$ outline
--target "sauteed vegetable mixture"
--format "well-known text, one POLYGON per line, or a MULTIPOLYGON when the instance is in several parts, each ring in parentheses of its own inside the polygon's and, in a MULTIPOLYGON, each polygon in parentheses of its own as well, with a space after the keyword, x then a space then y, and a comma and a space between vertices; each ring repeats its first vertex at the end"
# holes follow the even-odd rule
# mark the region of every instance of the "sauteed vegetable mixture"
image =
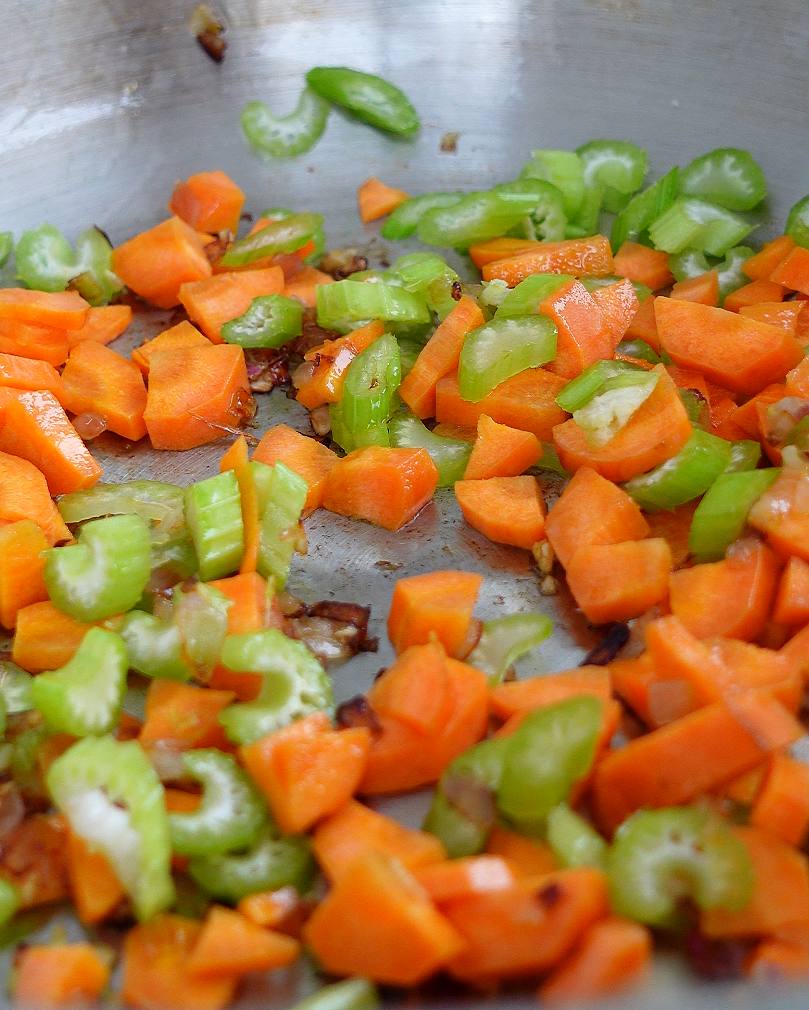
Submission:
MULTIPOLYGON (((376 986, 419 987, 437 978, 488 991, 503 983, 534 987, 542 1004, 597 997, 642 982, 656 938, 679 947, 696 971, 761 979, 809 979, 809 776, 801 717, 809 651, 809 196, 794 205, 782 234, 755 249, 747 244, 768 189, 760 165, 743 149, 715 149, 647 184, 647 152, 629 141, 592 140, 574 151, 535 150, 516 178, 482 191, 410 194, 372 177, 358 187, 359 216, 392 242, 413 237, 437 251, 406 252, 381 269, 352 252, 328 250, 321 213, 272 207, 250 219, 238 184, 220 171, 201 172, 175 185, 164 221, 115 245, 95 226, 71 242, 49 224, 0 240, 7 284, 0 292, 0 621, 12 640, 0 667, 0 914, 9 943, 43 920, 38 910, 71 901, 87 941, 21 945, 11 985, 18 1004, 43 1009, 102 998, 111 984, 133 1009, 216 1010, 227 1006, 244 977, 311 959, 327 984, 298 1010, 364 1010, 377 1006, 376 986), (476 614, 480 575, 447 570, 397 579, 386 627, 397 658, 361 696, 335 708, 328 667, 372 648, 366 606, 293 596, 309 515, 318 508, 398 531, 437 494, 454 495, 466 522, 485 538, 533 553, 544 593, 563 578, 586 621, 605 630, 604 644, 575 669, 514 678, 515 661, 528 670, 553 628, 544 614, 476 614), (104 431, 171 452, 222 440, 220 471, 186 488, 146 479, 106 484, 91 441, 104 431), (253 429, 254 397, 289 383, 313 430, 253 429), (144 304, 176 311, 175 323, 125 356, 114 344, 144 304), (420 831, 376 811, 373 798, 428 787, 433 799, 420 831), (471 269, 462 277, 439 250, 460 250, 471 269)), ((393 84, 344 68, 314 68, 296 114, 279 120, 259 101, 246 107, 242 125, 253 146, 271 156, 295 155, 315 143, 335 102, 369 124, 407 137, 418 129, 417 113, 393 84)))

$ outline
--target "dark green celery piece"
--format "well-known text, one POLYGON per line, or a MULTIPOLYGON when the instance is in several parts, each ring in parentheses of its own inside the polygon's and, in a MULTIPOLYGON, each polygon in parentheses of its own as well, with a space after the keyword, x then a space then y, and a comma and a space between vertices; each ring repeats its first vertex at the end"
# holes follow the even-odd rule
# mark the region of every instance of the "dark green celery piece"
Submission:
POLYGON ((492 685, 500 683, 509 669, 521 658, 543 643, 553 632, 553 622, 544 614, 518 613, 484 622, 477 645, 467 658, 469 664, 485 673, 492 685))
POLYGON ((385 333, 354 358, 346 372, 342 397, 339 403, 339 420, 345 429, 347 446, 338 440, 344 433, 339 427, 332 426, 332 435, 346 451, 369 445, 390 445, 389 420, 395 395, 401 381, 401 367, 399 346, 395 337, 385 333))
POLYGON ((436 435, 415 416, 398 414, 392 417, 389 424, 390 443, 393 447, 422 448, 429 453, 438 470, 438 487, 451 487, 457 481, 462 479, 472 450, 472 444, 467 441, 436 435))
POLYGON ((738 911, 749 901, 754 881, 754 872, 745 845, 734 836, 726 822, 706 808, 688 807, 673 807, 665 809, 639 811, 621 825, 608 855, 607 866, 613 910, 619 915, 658 927, 677 925, 680 902, 689 897, 701 909, 717 908, 738 911))
POLYGON ((541 303, 573 278, 569 275, 551 274, 534 274, 525 278, 513 288, 509 289, 495 311, 494 319, 502 319, 517 318, 528 315, 539 315, 541 303))
POLYGON ((724 557, 726 550, 743 532, 749 512, 755 503, 774 482, 781 472, 777 467, 766 469, 724 473, 718 477, 698 505, 692 520, 689 536, 689 549, 697 562, 718 560, 724 557))
POLYGON ((324 132, 330 111, 330 104, 309 87, 303 89, 296 108, 287 116, 275 116, 263 101, 256 100, 248 102, 241 112, 241 126, 246 138, 255 151, 270 157, 291 157, 305 153, 311 149, 324 132))
POLYGON ((809 195, 799 200, 791 209, 788 215, 784 232, 791 237, 800 247, 809 248, 809 195))
POLYGON ((729 473, 755 470, 761 459, 762 452, 760 442, 752 440, 739 440, 731 444, 730 460, 725 472, 729 473))
POLYGON ((411 137, 418 131, 420 124, 418 114, 410 101, 401 89, 382 77, 345 67, 332 67, 318 66, 308 71, 306 78, 308 86, 324 99, 343 108, 364 122, 378 129, 404 137, 411 137))
POLYGON ((527 192, 489 191, 474 192, 465 196, 457 203, 448 207, 438 207, 428 211, 421 217, 418 226, 418 237, 425 244, 446 247, 464 249, 475 243, 501 236, 517 226, 536 206, 536 194, 533 189, 527 192))
POLYGON ((616 217, 611 232, 611 244, 616 253, 626 241, 635 241, 647 230, 650 224, 664 213, 671 206, 679 192, 680 169, 675 165, 668 173, 653 183, 642 192, 635 195, 616 217))
POLYGON ((300 213, 272 221, 261 229, 233 243, 219 261, 220 265, 226 267, 246 266, 255 261, 276 254, 293 252, 305 245, 316 236, 323 223, 322 215, 311 213, 300 213))
POLYGON ((460 356, 458 374, 460 393, 463 398, 475 402, 482 399, 503 381, 528 368, 542 365, 553 359, 556 353, 557 330, 554 324, 544 316, 534 315, 511 319, 494 319, 466 335, 460 356))
POLYGON ((244 852, 196 856, 190 860, 188 870, 194 881, 212 897, 234 903, 256 892, 294 886, 301 894, 308 890, 315 875, 315 865, 306 836, 280 836, 276 827, 270 823, 264 830, 253 845, 244 852))
POLYGON ((319 326, 345 332, 371 319, 376 319, 399 326, 417 326, 431 323, 431 317, 425 298, 408 291, 399 285, 386 280, 372 280, 364 281, 351 278, 331 284, 317 286, 317 317, 319 326))
POLYGON ((731 458, 731 442, 695 428, 690 437, 680 452, 651 471, 636 477, 624 484, 624 488, 642 509, 648 511, 673 509, 702 495, 727 468, 731 458))
POLYGON ((435 192, 412 197, 396 207, 383 224, 380 231, 382 237, 389 240, 399 240, 410 237, 416 233, 420 221, 424 214, 432 209, 450 207, 459 202, 464 194, 460 192, 435 192))
POLYGON ((278 348, 300 335, 302 331, 303 307, 298 300, 277 294, 255 297, 248 309, 241 315, 224 324, 221 329, 222 338, 227 343, 235 344, 247 348, 278 348))
POLYGON ((763 170, 748 151, 736 148, 718 148, 696 158, 682 171, 680 178, 680 190, 685 194, 711 201, 732 211, 748 211, 753 209, 767 196, 767 185, 763 170))

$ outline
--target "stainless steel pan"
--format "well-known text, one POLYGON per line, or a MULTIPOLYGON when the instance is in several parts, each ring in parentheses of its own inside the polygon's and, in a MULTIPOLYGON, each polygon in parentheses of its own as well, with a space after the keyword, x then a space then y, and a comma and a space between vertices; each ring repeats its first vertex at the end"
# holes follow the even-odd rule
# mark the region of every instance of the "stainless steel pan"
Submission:
MULTIPOLYGON (((747 146, 764 164, 772 189, 766 216, 778 223, 793 200, 809 191, 809 10, 804 0, 537 0, 410 0, 279 3, 274 0, 231 0, 224 6, 229 46, 224 64, 214 65, 199 48, 186 26, 193 0, 3 0, 4 47, 0 80, 0 229, 21 229, 48 220, 72 234, 95 222, 117 242, 160 218, 173 181, 201 169, 221 167, 241 182, 254 212, 269 204, 324 211, 331 244, 366 244, 374 234, 358 224, 354 200, 356 185, 371 173, 414 192, 442 188, 477 188, 511 177, 533 146, 570 147, 592 137, 626 137, 647 146, 656 170, 721 144, 747 146), (264 163, 250 155, 239 133, 238 112, 246 99, 264 98, 279 112, 294 106, 305 70, 314 63, 351 65, 384 74, 404 87, 422 114, 423 128, 416 142, 401 144, 333 114, 325 137, 309 155, 290 162, 264 163), (439 152, 440 138, 448 130, 460 132, 457 154, 439 152)), ((544 599, 523 553, 491 545, 461 523, 451 495, 442 495, 407 529, 397 536, 327 515, 309 520, 310 555, 294 569, 291 587, 307 599, 342 598, 373 603, 374 630, 381 633, 394 577, 440 566, 472 567, 487 576, 481 611, 489 616, 518 609, 545 609, 558 618, 557 631, 542 657, 547 670, 574 666, 593 637, 576 617, 566 596, 544 599)), ((805 1008, 809 992, 766 994, 735 985, 703 989, 662 960, 652 982, 629 1006, 651 1010, 713 1008, 805 1008)), ((109 481, 145 475, 184 482, 213 473, 221 446, 179 455, 131 449, 110 438, 96 443, 109 481)), ((281 1010, 312 984, 312 979, 291 975, 252 985, 238 1005, 241 1010, 281 1010)), ((389 1006, 532 1008, 533 996, 502 996, 495 1000, 426 993, 422 999, 390 997, 389 1006)), ((362 691, 390 656, 383 646, 378 655, 359 657, 334 675, 338 698, 362 691)), ((305 430, 305 413, 278 393, 263 401, 258 421, 284 419, 305 430)), ((423 802, 415 796, 386 805, 413 823, 419 818, 423 802)), ((158 314, 138 326, 155 331, 167 318, 158 314)))

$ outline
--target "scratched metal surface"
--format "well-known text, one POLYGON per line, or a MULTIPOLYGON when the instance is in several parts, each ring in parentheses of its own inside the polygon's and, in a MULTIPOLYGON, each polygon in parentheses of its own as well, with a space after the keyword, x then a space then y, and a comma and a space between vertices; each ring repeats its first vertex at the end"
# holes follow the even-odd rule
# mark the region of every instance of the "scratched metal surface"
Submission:
MULTIPOLYGON (((48 220, 71 234, 95 222, 117 242, 160 218, 173 181, 199 169, 219 167, 234 175, 248 193, 249 210, 277 204, 325 212, 331 244, 367 243, 375 232, 358 225, 354 201, 355 186, 371 173, 414 192, 443 188, 478 188, 512 176, 532 147, 571 147, 593 136, 627 137, 646 145, 657 170, 720 144, 743 144, 763 160, 771 185, 770 220, 779 220, 795 198, 809 190, 809 9, 804 0, 698 0, 457 0, 408 2, 232 0, 225 5, 229 47, 223 66, 208 61, 186 29, 191 0, 3 0, 4 49, 0 81, 0 229, 21 229, 48 220), (335 113, 319 146, 299 160, 267 164, 251 156, 238 133, 238 110, 247 99, 264 98, 278 111, 293 107, 305 70, 314 63, 352 65, 387 75, 406 88, 422 115, 424 126, 415 143, 391 141, 335 113), (448 129, 461 133, 456 155, 439 153, 439 139, 448 129)), ((394 578, 441 566, 473 568, 486 576, 480 611, 484 617, 529 608, 549 611, 558 628, 539 661, 547 671, 574 665, 592 638, 564 596, 543 600, 524 553, 492 545, 462 524, 451 494, 442 494, 408 529, 396 535, 328 515, 314 515, 307 523, 311 553, 295 563, 290 587, 306 599, 344 598, 372 603, 375 633, 381 632, 394 578)), ((214 472, 221 445, 183 454, 157 453, 109 437, 95 443, 109 481, 148 476, 185 483, 214 472)), ((764 994, 737 986, 699 987, 661 959, 652 981, 638 996, 615 1005, 648 1010, 761 1007, 764 994)), ((282 1010, 313 985, 310 976, 283 973, 246 989, 238 1010, 282 1010)), ((427 993, 402 999, 392 993, 386 1006, 518 1008, 536 1005, 531 994, 496 998, 427 993)), ((363 690, 390 654, 384 648, 333 673, 339 699, 363 690)), ((279 393, 261 400, 258 432, 281 419, 306 431, 305 413, 279 393)), ((773 1010, 806 1007, 807 993, 779 991, 765 997, 773 1010)), ((413 796, 386 806, 412 823, 421 815, 422 799, 413 796)), ((138 338, 157 332, 168 316, 159 314, 137 320, 138 338)))

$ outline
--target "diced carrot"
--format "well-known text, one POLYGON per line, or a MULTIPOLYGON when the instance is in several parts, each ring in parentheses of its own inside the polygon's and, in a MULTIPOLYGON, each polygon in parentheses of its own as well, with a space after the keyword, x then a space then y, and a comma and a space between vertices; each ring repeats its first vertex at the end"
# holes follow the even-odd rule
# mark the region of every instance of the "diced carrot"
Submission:
POLYGON ((0 624, 7 629, 12 629, 16 626, 18 612, 25 607, 49 599, 43 576, 44 566, 43 552, 47 549, 48 543, 42 529, 29 518, 0 526, 0 624))
POLYGON ((652 954, 652 938, 648 929, 637 923, 616 918, 609 918, 590 927, 575 952, 561 963, 539 989, 539 998, 545 1004, 574 1003, 612 996, 638 983, 650 966, 652 954))
POLYGON ((759 942, 745 963, 745 974, 755 983, 762 985, 777 985, 786 981, 802 982, 809 978, 809 949, 778 939, 769 939, 759 942))
POLYGON ((283 293, 286 297, 295 299, 308 308, 315 309, 317 304, 317 288, 322 285, 334 283, 334 278, 328 274, 308 265, 303 264, 293 279, 286 281, 283 293))
POLYGON ((769 769, 760 792, 751 810, 750 823, 761 830, 775 835, 790 845, 801 846, 809 830, 809 766, 786 755, 775 755, 771 758, 769 769))
POLYGON ((56 398, 49 391, 20 393, 6 408, 3 425, 0 431, 0 450, 28 460, 40 470, 46 479, 51 494, 56 495, 93 486, 100 478, 103 470, 87 449, 56 398))
POLYGON ((807 489, 809 485, 809 476, 796 469, 784 469, 778 478, 754 505, 748 517, 749 524, 765 534, 771 546, 786 558, 793 554, 809 562, 809 506, 807 502, 807 489))
POLYGON ((208 913, 198 937, 185 963, 185 970, 193 979, 236 979, 249 972, 268 971, 289 965, 299 958, 300 944, 289 936, 260 927, 236 911, 219 906, 213 906, 208 913))
POLYGON ((179 297, 190 318, 211 341, 217 344, 222 342, 221 329, 224 324, 242 315, 250 306, 255 297, 281 293, 284 286, 283 273, 279 267, 274 266, 264 269, 219 274, 181 285, 179 297))
POLYGON ((710 399, 709 387, 706 379, 702 374, 691 369, 683 368, 676 365, 667 365, 666 370, 679 389, 692 390, 698 393, 704 402, 708 403, 710 399))
POLYGON ((770 281, 783 286, 791 290, 800 292, 804 294, 809 294, 809 249, 796 245, 775 268, 770 275, 770 281))
POLYGON ((15 963, 14 1005, 35 1010, 49 1010, 94 1002, 100 998, 109 981, 110 969, 108 960, 102 956, 96 948, 87 943, 62 944, 53 945, 32 945, 22 949, 15 963))
POLYGON ((751 699, 739 694, 731 703, 720 702, 702 708, 632 741, 623 748, 610 752, 597 766, 594 777, 593 799, 599 823, 607 833, 611 833, 633 812, 644 807, 657 808, 686 803, 761 764, 771 752, 783 749, 802 735, 803 728, 778 702, 765 694, 757 692, 751 699))
POLYGON ((715 269, 688 279, 673 284, 670 298, 696 302, 714 307, 719 305, 719 290, 718 273, 715 269))
POLYGON ((304 928, 304 936, 318 961, 328 972, 341 975, 358 975, 392 985, 413 985, 427 978, 444 966, 462 949, 463 943, 457 932, 436 910, 425 893, 407 870, 390 857, 378 852, 370 852, 351 864, 316 910, 304 928), (373 943, 368 942, 369 934, 375 938, 373 943))
POLYGON ((336 513, 362 519, 389 530, 397 530, 411 520, 432 499, 438 480, 438 470, 426 450, 372 446, 354 451, 338 461, 327 476, 322 503, 323 507, 336 513))
POLYGON ((44 326, 37 326, 12 320, 0 318, 0 352, 44 361, 55 367, 62 365, 67 358, 70 346, 69 333, 82 332, 78 330, 71 331, 44 326))
POLYGON ((727 295, 724 302, 724 306, 727 310, 738 312, 741 308, 756 305, 760 303, 776 303, 782 301, 785 293, 784 287, 772 281, 765 279, 753 281, 739 288, 727 295))
POLYGON ((151 356, 146 409, 144 419, 153 447, 159 449, 179 450, 191 448, 214 441, 243 421, 243 402, 249 402, 250 393, 243 348, 233 345, 218 346, 195 346, 159 351, 151 356))
POLYGON ((341 397, 347 369, 355 357, 373 343, 384 331, 384 325, 379 321, 373 321, 344 336, 324 343, 306 352, 304 360, 312 362, 313 370, 312 375, 296 389, 296 397, 301 404, 311 410, 325 403, 338 402, 341 397))
POLYGON ((440 422, 434 425, 433 431, 436 435, 474 443, 476 436, 476 427, 467 427, 447 422, 440 422))
POLYGON ((790 663, 801 675, 805 684, 809 679, 809 623, 795 634, 780 648, 779 653, 787 658, 790 663))
MULTIPOLYGON (((488 720, 488 693, 486 677, 483 673, 457 660, 447 659, 448 685, 446 715, 439 732, 428 738, 398 720, 379 716, 381 732, 373 736, 366 772, 359 791, 369 795, 406 791, 437 781, 446 766, 456 757, 481 739, 485 732, 488 720)), ((373 707, 373 688, 368 696, 373 707)))
POLYGON ((720 795, 726 797, 735 803, 743 806, 752 807, 761 788, 768 769, 768 765, 763 765, 745 773, 720 788, 720 795))
POLYGON ((57 669, 66 664, 73 656, 92 625, 79 623, 61 612, 48 601, 28 605, 19 611, 12 648, 12 660, 30 673, 57 669))
POLYGON ((716 938, 770 935, 781 927, 809 920, 809 864, 805 856, 773 835, 768 834, 757 827, 735 827, 734 834, 747 848, 754 870, 753 893, 747 906, 740 911, 733 912, 719 908, 705 910, 701 917, 701 931, 708 936, 716 938))
POLYGON ((772 617, 776 622, 787 625, 806 624, 809 620, 809 563, 798 557, 790 557, 780 581, 772 617))
POLYGON ((364 772, 371 738, 368 728, 360 727, 337 731, 331 730, 318 713, 275 732, 241 749, 241 758, 250 775, 267 798, 275 818, 284 833, 296 833, 307 830, 319 820, 339 810, 353 795, 364 772))
POLYGON ((776 268, 796 246, 793 239, 786 235, 782 235, 764 245, 760 251, 746 260, 742 265, 742 271, 753 280, 767 280, 776 268))
POLYGON ((455 495, 466 522, 492 541, 530 550, 533 544, 544 538, 545 504, 539 485, 534 477, 527 476, 495 477, 484 480, 460 480, 454 484, 455 495))
POLYGON ((597 697, 606 701, 611 698, 611 682, 609 673, 606 668, 589 665, 559 673, 535 676, 527 679, 510 681, 496 686, 490 692, 491 711, 501 719, 507 719, 519 712, 527 712, 551 705, 568 698, 585 695, 597 697))
POLYGON ((649 536, 665 539, 669 546, 672 556, 672 565, 675 570, 683 566, 690 555, 689 536, 694 514, 698 503, 694 501, 680 506, 672 510, 663 510, 648 514, 649 536))
POLYGON ((378 219, 390 213, 398 206, 409 198, 409 194, 402 190, 389 186, 376 177, 369 177, 359 187, 357 193, 359 215, 362 222, 367 223, 378 219))
POLYGON ((226 173, 218 170, 195 174, 176 184, 168 205, 169 212, 176 215, 197 231, 215 234, 227 230, 233 232, 237 230, 245 197, 244 193, 226 173))
POLYGON ((711 399, 709 406, 709 417, 711 433, 729 441, 736 441, 747 438, 746 432, 735 422, 734 417, 737 407, 734 399, 730 395, 724 396, 715 395, 711 399))
POLYGON ((320 866, 331 881, 337 882, 355 861, 370 852, 384 853, 410 869, 441 862, 447 857, 442 843, 433 835, 403 826, 398 822, 351 799, 335 813, 318 824, 313 835, 313 850, 320 866))
MULTIPOLYGON (((608 665, 613 691, 648 727, 656 727, 667 721, 658 719, 653 691, 659 682, 650 656, 646 652, 633 659, 614 660, 608 665)), ((666 699, 668 709, 670 699, 666 699)))
POLYGON ((393 593, 387 625, 388 634, 397 653, 402 653, 410 646, 428 643, 436 636, 450 656, 458 653, 467 642, 473 611, 482 582, 482 577, 476 573, 453 571, 436 571, 397 580, 393 593))
POLYGON ((550 440, 554 426, 564 421, 567 415, 556 403, 556 397, 566 383, 565 379, 542 368, 531 368, 519 373, 500 384, 482 400, 475 402, 464 400, 460 395, 457 376, 446 376, 436 385, 436 419, 440 422, 475 428, 481 415, 487 415, 495 421, 518 429, 532 432, 541 442, 550 440))
POLYGON ((253 454, 253 460, 272 466, 279 461, 305 479, 309 489, 304 509, 307 514, 321 505, 328 475, 339 459, 337 454, 317 440, 301 434, 283 423, 267 430, 253 454))
POLYGON ((495 826, 489 835, 486 850, 490 854, 502 856, 521 876, 534 878, 541 877, 560 869, 557 859, 549 845, 535 838, 530 838, 499 826, 495 826))
POLYGON ((669 266, 669 257, 667 253, 630 241, 625 241, 614 255, 614 271, 616 275, 644 285, 653 291, 667 287, 675 282, 669 266))
POLYGON ((228 748, 228 744, 218 718, 219 714, 234 698, 233 692, 204 688, 169 680, 153 680, 149 685, 146 696, 145 719, 139 737, 140 743, 147 748, 158 743, 166 745, 176 750, 210 747, 228 748))
POLYGON ((132 441, 137 441, 147 433, 143 418, 147 394, 142 375, 137 365, 101 344, 90 341, 85 341, 73 347, 62 375, 65 407, 74 414, 93 413, 103 418, 108 429, 132 441))
POLYGON ((770 383, 780 379, 802 358, 802 350, 797 341, 782 329, 718 308, 667 298, 657 298, 655 302, 656 321, 661 344, 676 364, 702 372, 706 377, 734 391, 755 394, 770 383))
POLYGON ((487 264, 524 253, 542 249, 544 244, 536 240, 508 237, 504 236, 474 244, 469 248, 468 253, 474 265, 481 269, 487 264))
POLYGON ((793 369, 787 374, 785 388, 786 395, 791 396, 796 396, 809 399, 809 357, 804 357, 804 359, 793 369))
POLYGON ((656 296, 651 296, 641 302, 626 331, 626 338, 642 339, 657 351, 661 349, 660 339, 657 328, 655 309, 656 296))
POLYGON ((297 926, 297 921, 305 907, 295 887, 291 885, 286 885, 275 890, 254 892, 239 901, 237 907, 239 913, 258 926, 275 929, 292 936, 290 930, 297 926))
POLYGON ((451 901, 481 893, 509 889, 514 885, 518 876, 505 858, 497 855, 487 854, 469 857, 450 859, 413 870, 414 877, 435 903, 439 905, 447 901, 451 901))
POLYGON ((597 288, 592 293, 592 297, 601 312, 604 326, 609 336, 611 346, 613 351, 625 336, 629 327, 639 308, 639 302, 632 283, 627 280, 622 280, 616 283, 597 288))
POLYGON ((743 306, 738 312, 743 317, 783 328, 787 332, 798 339, 800 343, 804 343, 799 333, 799 323, 809 315, 804 309, 804 303, 797 301, 789 301, 785 302, 764 302, 753 305, 743 306))
POLYGON ((697 565, 672 573, 670 581, 670 609, 697 638, 720 636, 753 640, 759 635, 769 617, 777 585, 778 569, 774 554, 763 544, 754 540, 738 541, 722 561, 697 565))
POLYGON ((132 308, 128 305, 121 305, 91 306, 88 310, 85 323, 78 329, 65 331, 71 348, 84 341, 92 341, 106 346, 126 331, 132 320, 132 308))
POLYGON ((68 875, 70 880, 71 894, 80 922, 90 925, 103 921, 118 905, 124 897, 124 889, 106 857, 102 852, 94 850, 87 841, 73 831, 69 829, 66 850, 68 875))
POLYGON ((609 327, 605 325, 601 312, 592 296, 580 281, 572 279, 541 302, 540 311, 553 321, 557 329, 557 348, 555 358, 547 366, 548 370, 567 378, 573 378, 590 365, 601 359, 610 357, 615 349, 609 327))
POLYGON ((145 300, 161 308, 171 308, 178 304, 180 288, 185 283, 197 281, 211 276, 212 269, 199 234, 176 215, 135 236, 113 250, 113 269, 129 288, 145 300))
POLYGON ((449 696, 446 655, 441 644, 435 640, 422 644, 415 644, 405 648, 395 662, 374 682, 369 699, 375 713, 400 722, 424 736, 429 736, 439 731, 447 715, 447 704, 449 696))
POLYGON ((6 834, 0 856, 0 875, 16 887, 22 909, 33 908, 65 900, 69 897, 69 891, 66 861, 66 844, 67 824, 63 815, 45 814, 26 815, 21 822, 6 834))
POLYGON ((75 291, 68 291, 51 293, 19 288, 2 288, 0 292, 0 320, 30 325, 36 327, 48 327, 64 330, 76 330, 84 325, 90 305, 75 291))
POLYGON ((643 539, 649 532, 648 524, 634 500, 623 490, 587 465, 577 470, 548 514, 546 521, 547 538, 561 564, 566 568, 576 550, 582 547, 643 539))
POLYGON ((62 382, 58 372, 47 361, 0 352, 0 387, 11 387, 17 390, 46 390, 52 393, 61 401, 63 397, 62 382))
POLYGON ((532 274, 546 272, 571 274, 575 276, 608 276, 615 273, 613 258, 608 238, 598 235, 587 238, 573 239, 556 242, 545 242, 530 251, 483 265, 482 274, 484 280, 503 279, 512 287, 532 274))
POLYGON ((174 1010, 223 1010, 232 999, 237 979, 231 976, 203 979, 193 975, 189 969, 189 959, 204 928, 201 922, 171 914, 163 914, 145 923, 139 924, 129 931, 124 941, 122 962, 123 968, 121 995, 125 1002, 137 1010, 163 1010, 170 1007, 174 1010))
POLYGON ((574 553, 566 570, 568 585, 578 605, 589 621, 598 624, 614 621, 625 621, 639 616, 651 607, 664 601, 668 594, 668 582, 672 567, 671 552, 665 539, 650 539, 584 547, 574 553))
POLYGON ((759 416, 758 405, 768 406, 785 396, 785 386, 782 382, 769 385, 734 410, 730 416, 731 420, 744 432, 745 436, 757 440, 759 436, 759 416))
POLYGON ((481 981, 534 976, 556 965, 578 942, 588 928, 607 914, 608 902, 606 879, 599 871, 587 867, 559 871, 546 875, 538 886, 536 881, 518 880, 510 888, 470 895, 446 903, 442 910, 465 942, 465 947, 449 964, 450 973, 465 981, 481 981))
POLYGON ((600 448, 591 448, 582 429, 573 418, 553 428, 553 436, 562 464, 569 471, 573 472, 584 466, 590 466, 603 476, 614 481, 624 481, 649 470, 675 455, 683 446, 690 436, 692 428, 676 386, 662 366, 655 366, 661 376, 653 392, 615 436, 600 448))
POLYGON ((0 522, 13 522, 24 519, 31 519, 41 528, 50 546, 62 541, 69 540, 72 536, 52 500, 43 474, 28 460, 0 451, 0 522))
POLYGON ((172 327, 163 331, 134 349, 131 354, 132 359, 144 375, 148 375, 152 355, 158 351, 199 346, 208 346, 210 341, 188 321, 184 320, 172 327))
POLYGON ((538 461, 542 453, 541 443, 533 433, 524 431, 500 424, 484 414, 478 419, 477 436, 464 475, 464 479, 484 479, 492 477, 507 477, 521 475, 538 461))
POLYGON ((683 686, 681 711, 673 704, 669 718, 655 720, 655 726, 679 718, 699 707, 722 699, 745 686, 734 676, 734 671, 686 628, 677 616, 670 615, 651 622, 646 629, 646 642, 656 678, 659 682, 683 686))
POLYGON ((476 301, 468 296, 463 296, 436 329, 419 354, 413 366, 402 382, 398 393, 416 416, 425 418, 436 415, 436 388, 440 380, 456 370, 460 354, 467 334, 485 323, 485 319, 476 301))

